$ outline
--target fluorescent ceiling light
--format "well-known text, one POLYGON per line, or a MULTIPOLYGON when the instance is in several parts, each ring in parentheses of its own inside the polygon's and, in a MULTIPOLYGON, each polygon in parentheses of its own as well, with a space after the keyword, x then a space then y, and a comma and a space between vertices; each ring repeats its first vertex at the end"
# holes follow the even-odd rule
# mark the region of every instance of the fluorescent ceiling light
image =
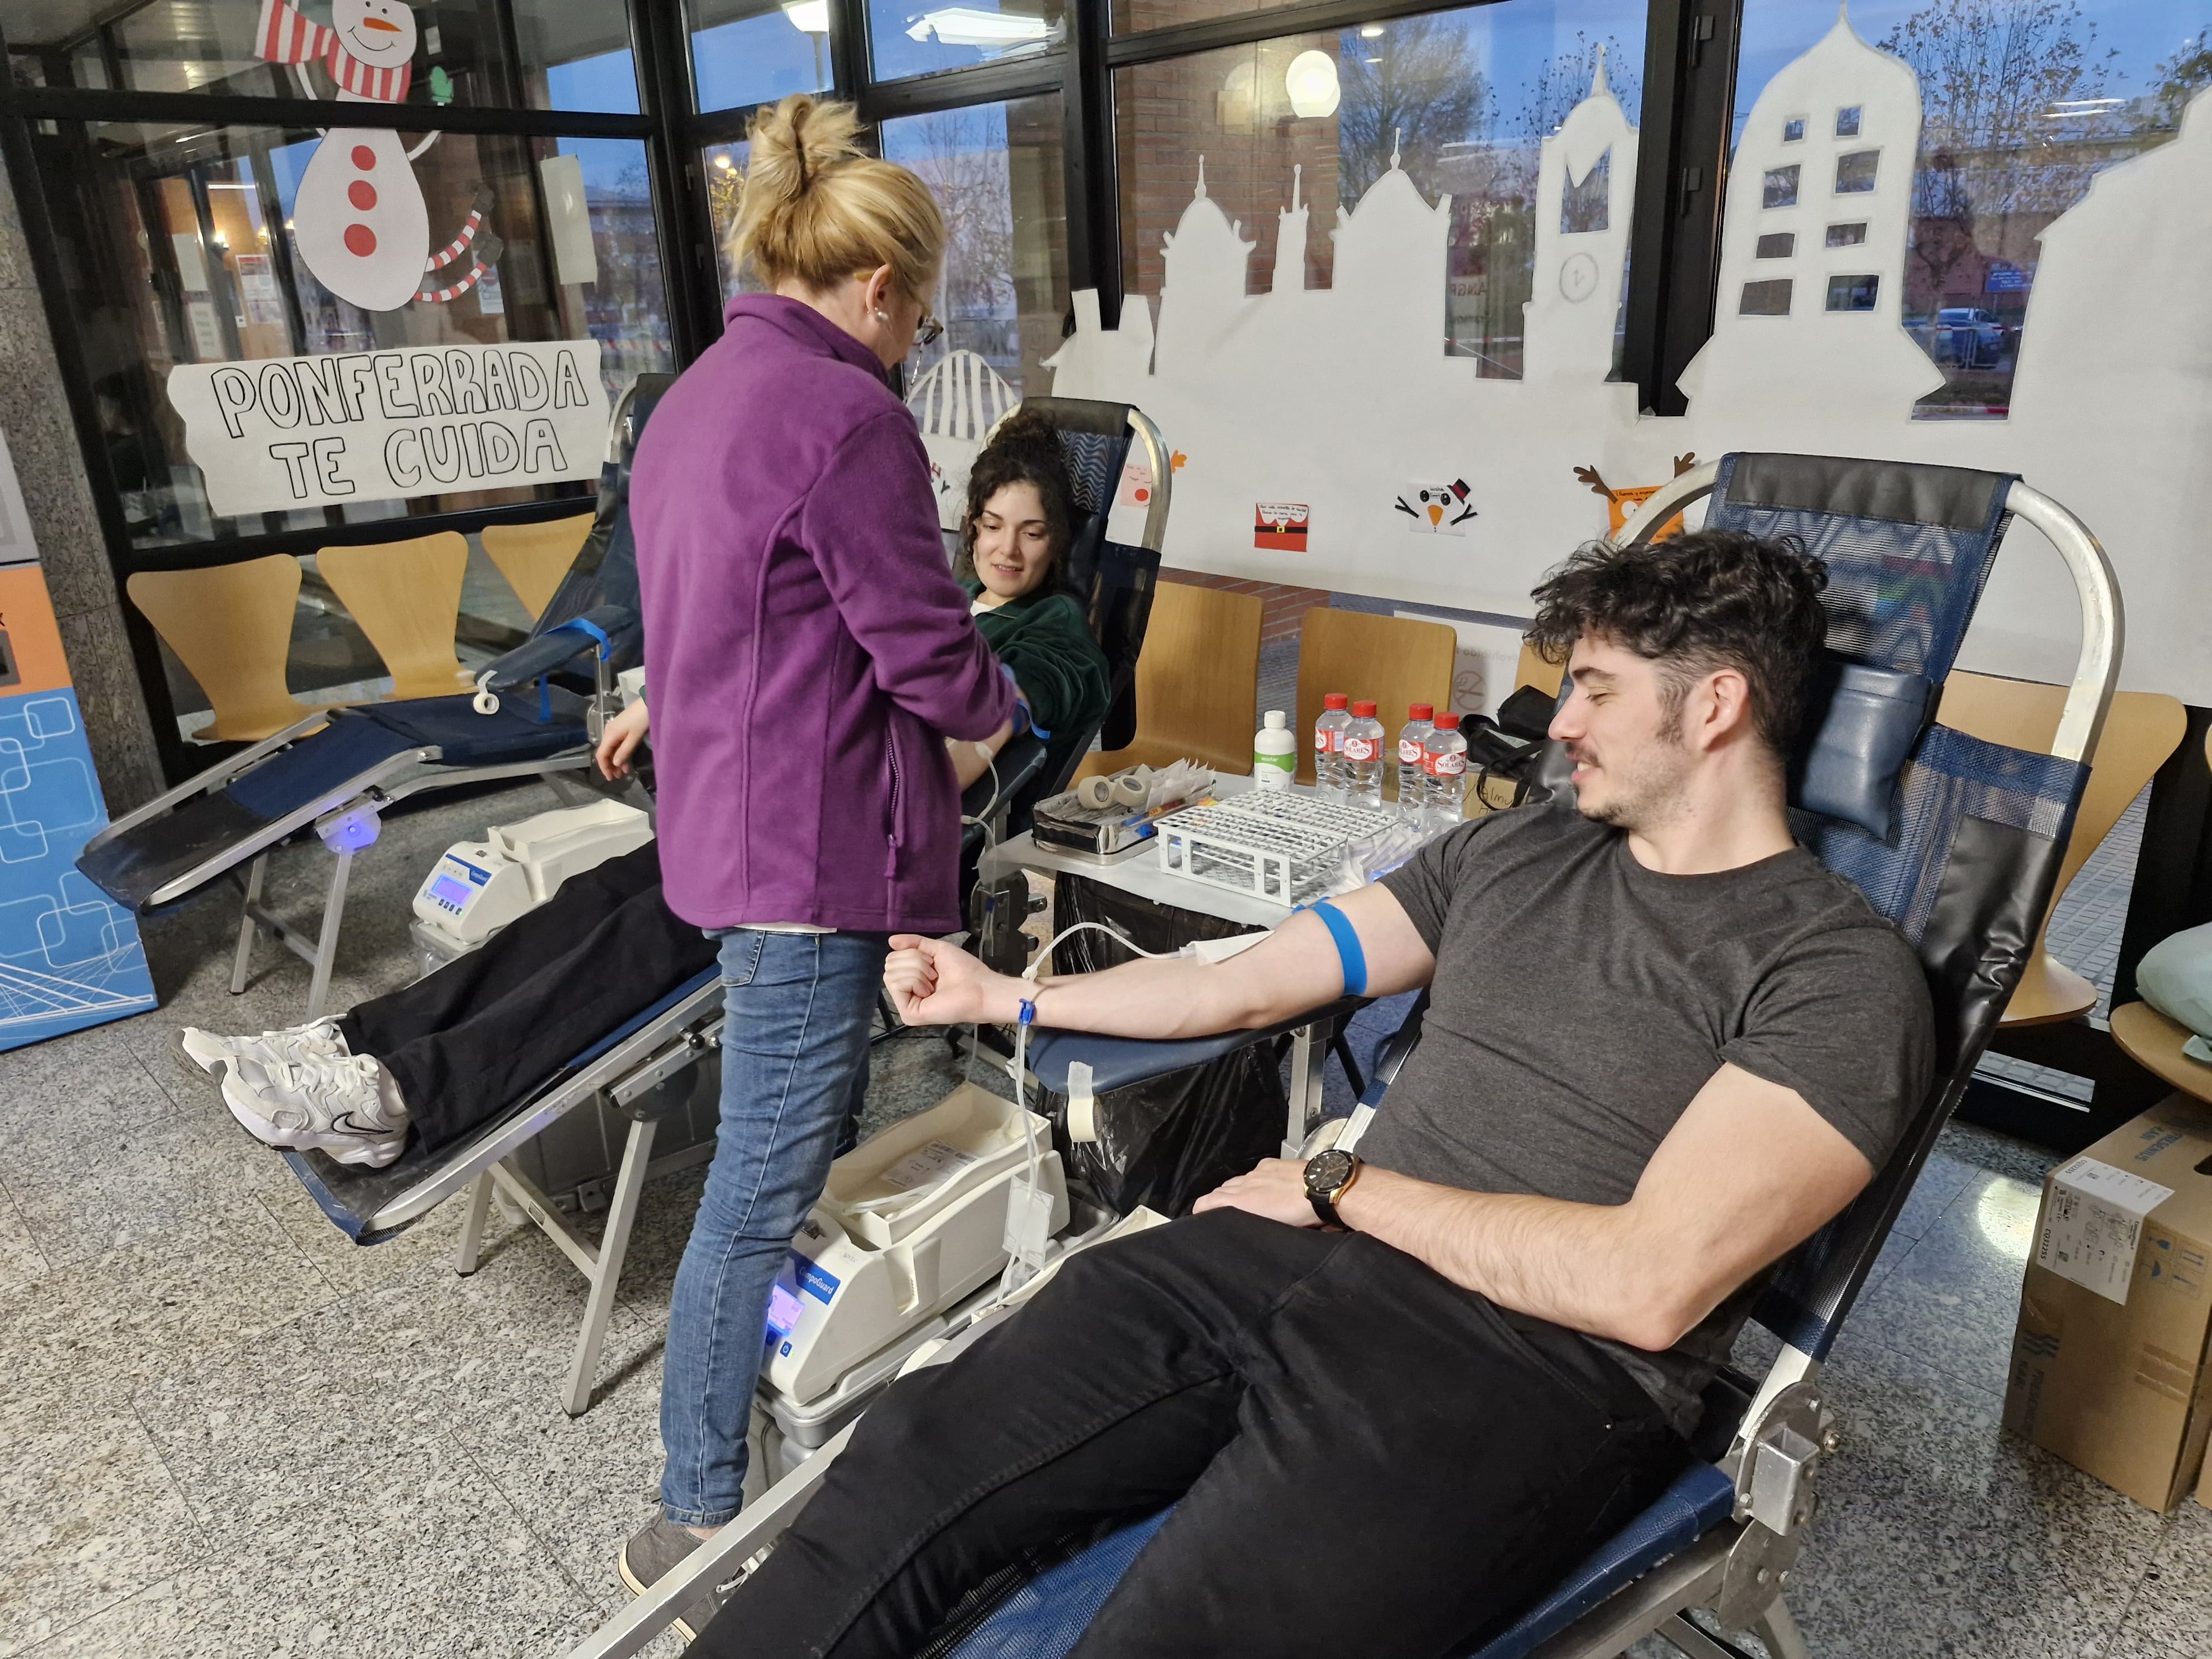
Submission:
POLYGON ((781 8, 783 13, 796 28, 805 33, 826 35, 830 31, 829 0, 788 0, 781 8))
POLYGON ((908 37, 918 41, 926 41, 933 34, 940 43, 953 46, 990 47, 1042 42, 1048 38, 1051 29, 1044 19, 963 7, 952 7, 929 12, 907 31, 908 37))
POLYGON ((1300 52, 1288 65, 1285 75, 1285 90, 1294 114, 1302 118, 1326 117, 1335 112, 1340 101, 1340 87, 1335 58, 1316 49, 1300 52))

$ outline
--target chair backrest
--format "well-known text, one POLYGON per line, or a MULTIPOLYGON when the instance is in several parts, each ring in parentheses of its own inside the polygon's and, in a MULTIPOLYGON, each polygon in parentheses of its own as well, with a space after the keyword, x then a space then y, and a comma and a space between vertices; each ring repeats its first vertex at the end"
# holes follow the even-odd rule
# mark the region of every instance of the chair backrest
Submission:
MULTIPOLYGON (((1314 781, 1314 757, 1308 735, 1322 713, 1325 695, 1340 690, 1358 700, 1373 699, 1388 736, 1394 738, 1413 702, 1428 702, 1439 711, 1449 708, 1458 641, 1455 631, 1446 623, 1327 608, 1305 611, 1301 625, 1295 731, 1300 734, 1298 781, 1314 781)), ((1395 765, 1383 767, 1385 795, 1395 799, 1395 765)))
MULTIPOLYGON (((2090 761, 2090 775, 2026 969, 2004 1012, 2003 1023, 2011 1025, 2069 1019, 2094 1007, 2098 994, 2088 980, 2051 956, 2046 942, 2052 915, 2073 878, 2186 734, 2186 712, 2179 700, 2161 693, 2116 692, 2102 734, 2090 761)), ((1954 670, 1944 684, 1937 719, 1946 726, 2016 749, 2047 753, 2056 734, 2068 688, 1954 670)))
POLYGON ((466 539, 455 532, 393 542, 322 548, 317 554, 317 569, 370 641, 394 678, 394 700, 453 695, 465 687, 465 674, 455 651, 455 637, 468 554, 466 539))
MULTIPOLYGON (((2055 544, 2074 577, 2081 614, 2082 658, 2057 726, 2053 754, 2031 753, 1932 723, 1922 728, 1897 776, 1887 836, 1879 838, 1857 824, 1794 811, 1797 839, 1856 885, 1917 950, 1936 1012, 1937 1076, 1892 1156, 1855 1202, 1778 1266, 1753 1316, 1800 1352, 1823 1358, 2024 969, 2054 888, 2117 674, 2122 629, 2117 590, 2101 548, 2070 514, 2008 476, 1888 462, 1735 454, 1679 478, 1649 501, 1631 526, 1633 542, 1709 491, 1708 526, 1795 537, 1828 562, 1829 650, 1852 663, 1941 684, 1948 675, 2011 513, 2023 513, 2055 544)), ((1815 710, 1807 727, 1826 738, 1825 710, 1815 710)))
POLYGON ((125 592, 208 696, 216 718, 199 736, 223 741, 256 742, 299 721, 312 710, 289 694, 285 673, 302 578, 300 562, 289 555, 275 554, 236 563, 186 570, 135 573, 127 580, 125 592))
POLYGON ((1168 580, 1157 585, 1134 678, 1135 728, 1129 741, 1164 759, 1188 757, 1208 767, 1241 774, 1249 769, 1263 604, 1257 597, 1168 580))
MULTIPOLYGON (((1054 428, 1074 498, 1085 521, 1077 527, 1067 555, 1070 582, 1081 593, 1093 587, 1094 567, 1104 542, 1107 524, 1133 437, 1130 422, 1131 404, 1093 400, 1036 397, 1023 400, 1020 409, 1045 417, 1054 428)), ((1152 551, 1158 551, 1154 536, 1152 551)))
POLYGON ((586 513, 561 519, 532 523, 489 525, 480 532, 485 553, 514 591, 533 623, 541 616, 581 550, 595 522, 596 514, 586 513))

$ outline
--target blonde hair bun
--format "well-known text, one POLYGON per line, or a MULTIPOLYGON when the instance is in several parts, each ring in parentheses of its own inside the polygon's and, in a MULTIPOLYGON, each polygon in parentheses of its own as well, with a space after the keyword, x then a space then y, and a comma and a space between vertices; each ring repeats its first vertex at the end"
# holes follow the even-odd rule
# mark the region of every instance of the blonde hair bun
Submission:
POLYGON ((751 152, 729 246, 734 264, 749 264, 773 288, 793 281, 820 292, 888 264, 908 295, 926 304, 938 281, 945 237, 942 216, 927 185, 907 167, 867 155, 859 144, 860 120, 851 104, 794 94, 757 112, 749 135, 751 152))

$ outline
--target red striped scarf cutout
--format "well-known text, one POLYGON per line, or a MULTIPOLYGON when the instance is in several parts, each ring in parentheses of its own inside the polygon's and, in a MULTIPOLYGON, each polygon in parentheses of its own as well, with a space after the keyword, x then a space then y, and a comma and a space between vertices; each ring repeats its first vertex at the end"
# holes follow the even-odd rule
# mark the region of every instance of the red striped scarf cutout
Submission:
POLYGON ((291 65, 321 58, 333 79, 342 89, 374 101, 398 103, 404 100, 411 82, 411 64, 385 70, 367 65, 347 51, 334 29, 316 24, 283 0, 263 0, 256 32, 256 55, 267 61, 291 65))

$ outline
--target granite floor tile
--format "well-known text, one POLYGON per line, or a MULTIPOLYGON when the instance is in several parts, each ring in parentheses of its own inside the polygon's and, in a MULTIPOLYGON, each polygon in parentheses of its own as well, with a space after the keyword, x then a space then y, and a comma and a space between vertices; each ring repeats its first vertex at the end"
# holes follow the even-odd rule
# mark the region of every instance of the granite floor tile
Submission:
POLYGON ((2119 1654, 2130 1641, 2154 1655, 2165 1650, 2197 1656, 2212 1652, 2212 1512, 2187 1496, 2164 1521, 2162 1539, 2121 1625, 2119 1654))
POLYGON ((73 1407, 65 1396, 49 1399, 33 1413, 11 1398, 0 1433, 8 1452, 0 1463, 0 1656, 21 1652, 87 1613, 124 1600, 193 1561, 204 1547, 193 1517, 164 1467, 154 1441, 127 1407, 94 1403, 73 1407))
POLYGON ((1863 1298, 1850 1322, 1851 1332, 1878 1332, 1881 1341, 1924 1361, 1973 1388, 2002 1392, 2009 1360, 2012 1333, 2039 1197, 2038 1189, 2008 1176, 1984 1174, 1974 1176, 1889 1273, 1863 1298))
POLYGON ((1930 1654, 2052 1659, 2086 1655, 2115 1629, 2160 1536, 2159 1518, 2054 1457, 1999 1431, 2001 1399, 1870 1339, 1863 1326, 1845 1336, 1827 1373, 1828 1395, 1839 1416, 1844 1444, 1822 1475, 1820 1508, 1808 1540, 1792 1602, 1814 1651, 1824 1656, 1930 1654))
POLYGON ((51 1266, 37 1244, 3 1183, 0 1185, 0 1290, 44 1278, 51 1266))
POLYGON ((2049 1149, 1954 1118, 1942 1131, 1937 1149, 1964 1163, 1990 1173, 2002 1174, 2039 1188, 2049 1170, 2063 1159, 2049 1149))

